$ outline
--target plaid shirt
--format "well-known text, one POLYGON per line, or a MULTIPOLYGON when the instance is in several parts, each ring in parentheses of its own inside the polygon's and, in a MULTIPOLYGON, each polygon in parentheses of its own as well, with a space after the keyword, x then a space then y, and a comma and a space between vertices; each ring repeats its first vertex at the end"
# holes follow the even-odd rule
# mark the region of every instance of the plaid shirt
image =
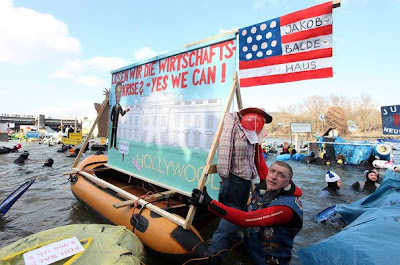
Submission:
POLYGON ((224 121, 223 130, 220 139, 218 153, 218 159, 217 170, 222 180, 224 180, 229 177, 229 172, 246 180, 251 180, 257 176, 257 170, 254 162, 255 152, 255 144, 251 144, 245 135, 244 130, 240 122, 238 112, 226 114, 224 121))

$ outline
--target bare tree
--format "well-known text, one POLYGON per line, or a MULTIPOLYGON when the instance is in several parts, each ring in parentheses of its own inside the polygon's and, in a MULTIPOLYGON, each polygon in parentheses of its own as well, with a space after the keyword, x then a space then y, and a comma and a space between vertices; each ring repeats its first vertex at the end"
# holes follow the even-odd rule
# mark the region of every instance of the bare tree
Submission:
POLYGON ((324 124, 324 123, 320 118, 321 114, 323 116, 327 109, 327 104, 325 98, 321 96, 312 96, 304 101, 301 105, 303 112, 302 110, 302 115, 305 119, 306 121, 311 122, 313 130, 316 132, 320 132, 323 130, 324 124))
POLYGON ((356 123, 359 128, 363 133, 367 133, 377 129, 379 128, 378 123, 379 125, 380 119, 380 113, 377 108, 377 107, 372 101, 372 99, 370 95, 361 95, 357 105, 356 108, 356 118, 355 116, 356 123))
POLYGON ((377 106, 372 100, 371 96, 367 95, 361 95, 360 98, 353 99, 338 95, 330 95, 325 97, 316 95, 308 98, 296 106, 292 105, 280 108, 278 113, 275 113, 273 125, 276 129, 278 124, 282 127, 290 125, 290 122, 311 122, 314 133, 323 133, 325 129, 325 122, 320 119, 330 107, 342 107, 348 121, 354 121, 358 128, 357 132, 364 134, 368 134, 374 131, 380 131, 381 127, 381 120, 380 111, 377 106))

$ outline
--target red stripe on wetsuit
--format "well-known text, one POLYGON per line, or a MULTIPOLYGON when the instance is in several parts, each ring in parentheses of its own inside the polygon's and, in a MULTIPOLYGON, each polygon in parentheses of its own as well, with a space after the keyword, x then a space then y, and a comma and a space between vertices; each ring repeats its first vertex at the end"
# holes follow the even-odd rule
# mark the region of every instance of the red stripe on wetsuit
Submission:
POLYGON ((254 211, 250 212, 243 211, 233 208, 227 206, 217 201, 213 200, 210 205, 209 210, 215 214, 222 217, 228 221, 240 226, 245 227, 265 226, 280 225, 284 225, 289 223, 292 219, 293 215, 293 211, 290 207, 286 206, 272 206, 254 211))

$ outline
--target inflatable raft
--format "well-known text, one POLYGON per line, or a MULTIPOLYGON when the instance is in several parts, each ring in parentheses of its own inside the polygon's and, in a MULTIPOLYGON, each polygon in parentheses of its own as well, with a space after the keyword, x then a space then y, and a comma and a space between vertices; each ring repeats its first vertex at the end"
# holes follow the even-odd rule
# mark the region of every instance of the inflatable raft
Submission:
POLYGON ((19 264, 26 264, 24 261, 24 254, 31 264, 50 264, 50 261, 60 260, 57 264, 64 264, 85 265, 89 264, 104 265, 115 264, 126 265, 128 264, 137 265, 145 263, 145 254, 143 245, 137 237, 133 233, 122 226, 117 226, 102 224, 75 224, 55 228, 40 232, 21 239, 1 249, 0 250, 0 264, 8 265, 19 264), (77 239, 81 244, 84 250, 75 254, 73 253, 78 244, 77 239))
POLYGON ((70 177, 72 191, 75 197, 92 209, 108 223, 125 226, 136 234, 143 244, 165 259, 179 262, 198 257, 204 257, 209 255, 207 248, 201 236, 194 226, 207 223, 206 219, 212 215, 205 213, 204 218, 200 216, 201 212, 197 212, 192 225, 188 231, 170 220, 161 216, 147 207, 142 207, 128 198, 130 194, 143 199, 150 203, 170 213, 176 218, 185 219, 181 216, 186 216, 189 209, 187 198, 183 196, 147 183, 118 171, 105 167, 107 156, 103 155, 93 155, 82 161, 78 166, 79 172, 70 177))

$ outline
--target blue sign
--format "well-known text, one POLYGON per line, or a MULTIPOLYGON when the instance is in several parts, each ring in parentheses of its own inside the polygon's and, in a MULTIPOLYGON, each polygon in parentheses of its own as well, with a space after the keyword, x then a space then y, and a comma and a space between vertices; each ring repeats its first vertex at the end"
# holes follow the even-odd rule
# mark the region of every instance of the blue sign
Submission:
POLYGON ((26 131, 26 138, 32 138, 39 139, 40 137, 40 132, 38 131, 26 131))
POLYGON ((400 119, 399 121, 400 115, 400 105, 395 105, 393 106, 382 106, 381 109, 382 122, 383 134, 388 135, 400 135, 400 119))

